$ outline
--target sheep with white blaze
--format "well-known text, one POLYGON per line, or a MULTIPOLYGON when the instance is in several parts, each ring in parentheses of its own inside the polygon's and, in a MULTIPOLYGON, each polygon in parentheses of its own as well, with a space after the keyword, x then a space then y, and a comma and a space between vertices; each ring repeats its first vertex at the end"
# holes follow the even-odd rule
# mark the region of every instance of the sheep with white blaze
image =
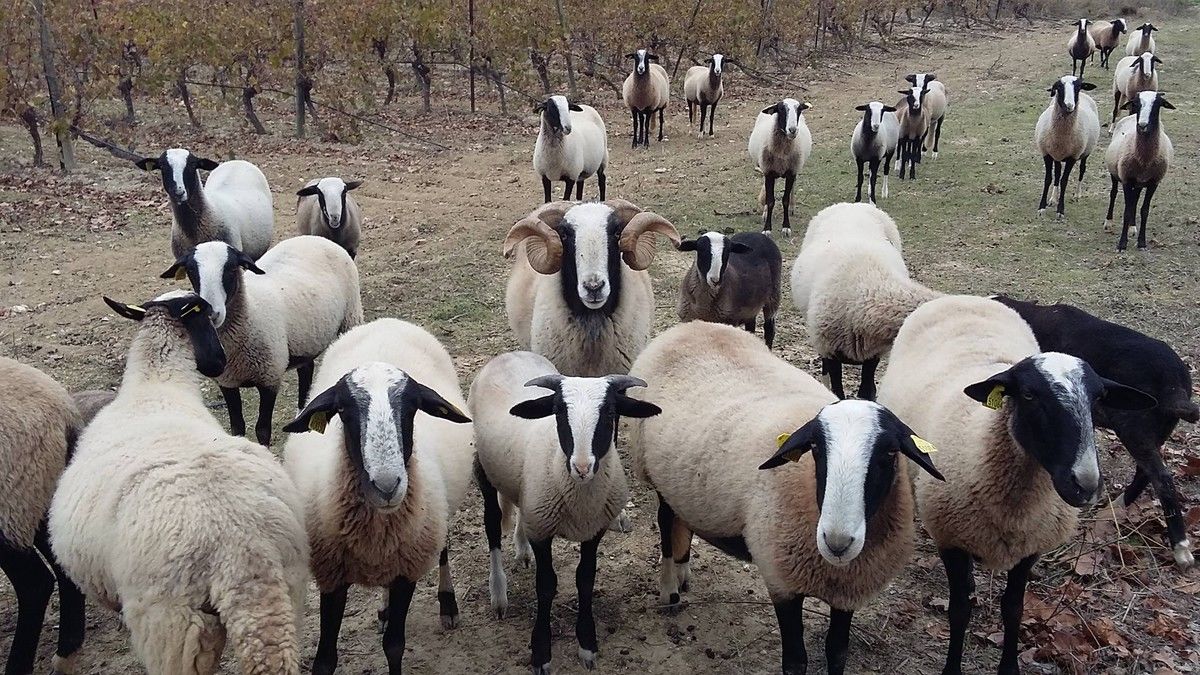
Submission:
POLYGON ((1093 84, 1084 82, 1076 76, 1063 76, 1048 89, 1052 100, 1039 117, 1034 134, 1035 144, 1044 161, 1045 177, 1037 214, 1042 215, 1046 209, 1049 191, 1053 183, 1057 205, 1057 218, 1064 217, 1067 184, 1075 164, 1079 163, 1078 193, 1081 194, 1088 158, 1094 150, 1099 139, 1100 129, 1097 104, 1093 98, 1084 92, 1096 88, 1093 84))
POLYGON ((689 123, 695 123, 695 108, 699 106, 700 116, 700 124, 697 136, 702 138, 705 134, 704 128, 706 119, 708 123, 708 135, 712 137, 716 106, 723 96, 723 65, 731 61, 721 54, 716 53, 705 60, 705 64, 690 67, 684 77, 684 95, 688 105, 689 115, 689 123))
POLYGON ((146 171, 158 170, 172 209, 171 251, 174 256, 179 257, 198 244, 209 241, 223 241, 256 260, 266 252, 272 241, 274 221, 273 198, 266 178, 258 167, 247 161, 231 160, 219 164, 213 160, 199 157, 182 147, 165 150, 158 158, 146 157, 135 162, 136 166, 146 171), (207 181, 202 184, 199 175, 201 170, 210 172, 207 181))
POLYGON ((692 531, 726 553, 758 567, 777 615, 782 645, 782 672, 806 673, 802 607, 806 595, 829 603, 831 620, 825 647, 828 672, 839 675, 845 670, 852 614, 881 592, 910 559, 914 548, 913 504, 905 457, 936 478, 941 477, 908 426, 886 408, 868 401, 839 401, 813 378, 770 352, 758 339, 734 327, 693 321, 673 327, 656 338, 637 360, 630 374, 650 383, 643 395, 663 408, 661 416, 631 421, 628 446, 637 475, 657 492, 661 553, 660 601, 676 607, 686 574, 676 568, 676 561, 686 560, 692 531))
POLYGON ((778 247, 771 238, 759 233, 741 233, 729 236, 713 231, 703 232, 694 240, 685 240, 679 246, 679 251, 696 253, 695 260, 681 282, 677 311, 680 321, 701 320, 743 327, 753 334, 759 312, 763 315, 764 340, 769 348, 773 346, 776 325, 775 318, 780 304, 782 256, 778 247))
POLYGON ((344 248, 352 259, 356 257, 360 242, 363 219, 359 205, 349 192, 361 186, 362 181, 345 182, 339 176, 309 180, 304 187, 297 192, 297 230, 300 235, 315 235, 331 240, 344 248))
POLYGON ((507 582, 500 553, 503 522, 515 518, 514 547, 527 564, 530 550, 536 562, 537 612, 531 638, 531 662, 534 674, 549 675, 551 650, 551 608, 558 587, 552 559, 552 543, 556 537, 582 543, 576 577, 579 610, 575 628, 579 658, 586 669, 594 668, 598 647, 592 604, 598 546, 608 527, 628 500, 629 490, 615 442, 620 417, 641 418, 659 414, 658 406, 628 396, 630 387, 645 387, 644 381, 623 374, 595 378, 562 376, 546 358, 526 351, 500 355, 487 363, 473 382, 468 401, 474 420, 478 464, 476 474, 484 502, 484 525, 490 556, 491 607, 501 618, 507 610, 507 582))
POLYGON ((850 146, 852 156, 857 166, 857 184, 855 202, 862 201, 864 174, 864 165, 869 166, 869 186, 868 199, 873 205, 876 201, 876 187, 880 165, 883 169, 882 197, 888 197, 888 178, 893 158, 899 143, 899 122, 895 114, 897 109, 877 101, 873 101, 856 107, 855 110, 862 112, 863 116, 854 128, 850 146))
POLYGON ((922 112, 926 120, 927 133, 922 141, 922 151, 932 149, 931 158, 937 160, 940 150, 940 139, 943 123, 949 107, 948 93, 944 84, 938 80, 936 74, 930 73, 915 73, 904 77, 912 86, 913 94, 919 94, 918 98, 922 112), (930 136, 934 137, 930 144, 930 136))
POLYGON ((1143 53, 1147 52, 1156 53, 1156 42, 1151 33, 1160 30, 1151 23, 1147 22, 1136 28, 1130 35, 1127 41, 1126 48, 1126 56, 1139 56, 1143 53))
POLYGON ((1145 52, 1138 56, 1128 56, 1121 58, 1115 69, 1112 89, 1114 102, 1111 122, 1114 126, 1120 110, 1143 91, 1155 92, 1159 90, 1159 79, 1156 65, 1163 61, 1151 52, 1145 52))
POLYGON ((664 141, 664 111, 669 103, 670 91, 670 79, 665 69, 657 63, 659 57, 642 48, 625 56, 634 60, 634 69, 625 79, 622 86, 622 99, 631 112, 633 124, 633 134, 632 147, 636 148, 639 143, 648 148, 651 122, 654 113, 658 112, 658 142, 664 141))
POLYGON ((899 155, 899 179, 905 179, 905 167, 908 167, 910 179, 915 179, 915 165, 921 162, 923 144, 929 129, 929 120, 922 109, 922 101, 929 91, 924 88, 912 87, 898 91, 905 96, 894 106, 899 129, 898 151, 899 155))
POLYGON ((255 387, 260 395, 258 420, 254 428, 258 442, 270 446, 275 400, 286 370, 297 368, 299 384, 298 405, 303 405, 308 399, 315 359, 340 335, 363 321, 358 271, 348 252, 328 239, 306 235, 283 240, 256 262, 223 242, 206 242, 187 252, 160 276, 165 279, 188 280, 195 291, 212 307, 213 321, 228 357, 228 366, 215 378, 227 404, 232 431, 237 435, 245 435, 246 427, 242 411, 240 388, 255 387))
POLYGON ((1095 51, 1100 53, 1101 57, 1100 65, 1105 68, 1109 68, 1110 56, 1119 44, 1121 34, 1127 32, 1127 21, 1119 18, 1108 22, 1097 22, 1089 30, 1095 44, 1095 51))
POLYGON ((1139 199, 1144 189, 1145 195, 1141 202, 1140 225, 1138 230, 1137 249, 1147 249, 1146 228, 1151 200, 1173 161, 1173 146, 1160 121, 1161 109, 1175 109, 1161 92, 1143 91, 1125 106, 1132 114, 1117 122, 1113 130, 1113 136, 1105 154, 1105 163, 1110 175, 1111 183, 1110 198, 1105 225, 1111 226, 1118 186, 1122 186, 1124 199, 1124 213, 1117 251, 1124 251, 1127 247, 1129 229, 1135 227, 1139 199))
POLYGON ((119 612, 129 630, 133 652, 151 675, 208 675, 217 672, 227 634, 243 674, 250 675, 299 675, 298 622, 303 613, 308 581, 308 550, 301 500, 291 480, 267 448, 227 433, 206 407, 201 390, 203 378, 217 376, 227 363, 205 300, 190 291, 172 291, 138 307, 104 299, 120 315, 140 322, 127 356, 124 375, 115 399, 100 410, 81 436, 75 456, 63 474, 49 512, 49 530, 54 554, 90 599, 119 612))
POLYGON ((963 649, 970 619, 974 560, 987 568, 1007 573, 1007 585, 1000 601, 1004 637, 999 673, 1018 673, 1019 630, 1028 575, 1040 555, 1065 543, 1076 529, 1078 508, 1095 503, 1104 490, 1091 410, 1099 403, 1117 409, 1146 409, 1156 401, 1144 393, 1098 376, 1085 361, 1059 352, 1042 352, 1028 324, 1013 310, 985 297, 949 296, 926 303, 907 318, 893 346, 889 366, 880 386, 879 400, 938 448, 938 466, 947 479, 941 483, 917 474, 915 492, 921 521, 938 549, 948 577, 950 640, 944 674, 961 674, 963 649))
POLYGON ((783 216, 782 230, 785 236, 791 236, 790 219, 792 193, 796 177, 805 165, 812 149, 812 137, 802 113, 812 105, 790 98, 786 98, 762 110, 757 118, 748 142, 748 151, 755 168, 764 175, 764 188, 759 194, 759 202, 763 207, 763 233, 770 235, 772 228, 772 218, 775 202, 775 182, 780 178, 785 179, 782 198, 783 216))
POLYGON ((1094 53, 1096 46, 1095 41, 1088 29, 1091 21, 1084 19, 1080 19, 1075 23, 1076 29, 1067 41, 1067 51, 1072 60, 1072 75, 1077 75, 1082 79, 1087 61, 1094 53))
POLYGON ((605 123, 593 107, 569 102, 565 96, 555 95, 538 104, 533 111, 540 114, 541 124, 533 155, 533 165, 542 182, 545 203, 551 202, 551 182, 561 180, 564 184, 563 200, 571 200, 573 188, 577 199, 582 201, 584 181, 594 174, 598 181, 600 201, 606 198, 606 170, 609 158, 605 123))
POLYGON ((380 319, 351 330, 330 346, 314 381, 319 392, 284 430, 292 434, 284 449, 284 463, 303 500, 312 555, 311 568, 320 592, 320 635, 312 672, 331 675, 338 665, 337 643, 350 585, 387 588, 386 620, 382 641, 390 675, 402 673, 407 615, 417 582, 435 566, 439 567, 438 595, 442 625, 447 628, 457 625, 458 611, 447 555, 447 530, 469 487, 474 454, 471 430, 453 361, 438 340, 420 327, 395 319, 380 319))

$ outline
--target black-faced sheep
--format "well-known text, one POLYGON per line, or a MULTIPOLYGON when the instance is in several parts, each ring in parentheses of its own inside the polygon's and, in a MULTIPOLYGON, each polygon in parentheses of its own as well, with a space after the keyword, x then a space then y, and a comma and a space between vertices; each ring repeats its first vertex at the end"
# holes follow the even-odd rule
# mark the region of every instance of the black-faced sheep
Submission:
POLYGON ((565 96, 556 95, 537 105, 533 111, 540 114, 541 124, 533 155, 533 165, 542 182, 545 203, 551 202, 551 182, 561 180, 564 184, 563 200, 570 200, 574 190, 576 199, 582 200, 585 179, 593 175, 597 177, 600 201, 606 198, 606 169, 608 162, 607 134, 604 122, 598 112, 590 106, 570 103, 565 96))
POLYGON ((1063 76, 1050 87, 1051 102, 1039 117, 1034 134, 1035 144, 1044 161, 1045 175, 1042 195, 1038 209, 1039 215, 1043 214, 1048 204, 1048 194, 1053 183, 1057 205, 1057 218, 1063 217, 1070 174, 1078 161, 1079 167, 1078 188, 1081 192, 1088 158, 1094 150, 1099 138, 1100 128, 1097 105, 1092 97, 1082 92, 1095 89, 1095 85, 1085 82, 1074 76, 1063 76))
POLYGON ((1137 244, 1139 250, 1147 249, 1146 228, 1152 198, 1173 161, 1173 146, 1160 121, 1161 109, 1175 109, 1161 92, 1143 91, 1125 106, 1132 114, 1117 122, 1113 129, 1113 136, 1105 154, 1105 163, 1111 178, 1110 198, 1105 225, 1111 224, 1119 184, 1123 188, 1124 202, 1124 213, 1117 251, 1124 251, 1127 247, 1129 229, 1135 227, 1139 199, 1144 188, 1146 196, 1142 199, 1137 244))
POLYGON ((349 192, 361 186, 362 181, 346 182, 336 176, 309 180, 297 193, 297 230, 300 235, 315 235, 331 240, 344 248, 352 259, 356 257, 360 243, 363 219, 359 205, 349 192))
POLYGON ((699 106, 700 122, 698 137, 703 137, 705 133, 704 129, 706 118, 708 123, 708 135, 713 136, 713 128, 716 107, 723 95, 722 73, 724 64, 729 60, 721 54, 717 53, 705 60, 705 65, 692 66, 687 70, 684 81, 684 95, 688 105, 689 115, 689 123, 695 123, 695 108, 699 106))
POLYGON ((812 138, 802 113, 812 106, 787 97, 776 104, 763 109, 757 118, 748 142, 748 151, 755 168, 764 175, 764 188, 759 194, 759 202, 763 207, 763 233, 770 235, 772 228, 772 216, 775 203, 775 184, 777 179, 784 178, 784 186, 782 198, 783 216, 782 230, 785 236, 791 236, 790 219, 792 191, 797 176, 806 163, 812 148, 812 138))
POLYGON ((1116 19, 1111 21, 1095 23, 1089 30, 1095 45, 1096 52, 1100 52, 1101 58, 1100 65, 1105 68, 1109 68, 1110 56, 1119 43, 1121 34, 1127 31, 1127 23, 1125 19, 1116 19))
POLYGON ((694 240, 682 241, 679 251, 696 253, 695 261, 681 282, 677 311, 680 321, 701 320, 738 326, 754 333, 758 313, 763 315, 764 342, 772 348, 775 332, 775 317, 780 304, 782 258, 778 247, 771 238, 759 233, 740 233, 728 237, 718 232, 703 232, 694 240))
POLYGON ((879 102, 872 102, 855 107, 857 111, 863 112, 863 117, 854 128, 850 146, 852 156, 857 166, 856 202, 862 201, 864 174, 864 165, 869 166, 869 185, 868 198, 870 203, 876 203, 876 185, 881 164, 883 169, 882 196, 886 198, 889 194, 888 179, 891 164, 899 142, 899 122, 895 114, 897 109, 879 102))
POLYGON ((640 142, 645 147, 649 147, 649 137, 651 121, 654 113, 658 112, 658 142, 664 141, 664 111, 669 103, 670 89, 670 79, 665 68, 658 64, 658 56, 650 53, 645 49, 639 49, 625 56, 634 60, 634 69, 623 82, 622 97, 625 104, 631 111, 633 123, 633 134, 632 147, 636 148, 640 142))
POLYGON ((1072 60, 1072 75, 1077 75, 1082 80, 1087 61, 1094 53, 1096 44, 1088 29, 1091 22, 1086 19, 1079 19, 1076 23, 1076 28, 1067 41, 1067 51, 1072 60))
POLYGON ((1147 22, 1136 28, 1130 35, 1127 41, 1126 48, 1126 56, 1138 56, 1146 52, 1156 53, 1156 43, 1151 33, 1160 30, 1151 23, 1147 22))

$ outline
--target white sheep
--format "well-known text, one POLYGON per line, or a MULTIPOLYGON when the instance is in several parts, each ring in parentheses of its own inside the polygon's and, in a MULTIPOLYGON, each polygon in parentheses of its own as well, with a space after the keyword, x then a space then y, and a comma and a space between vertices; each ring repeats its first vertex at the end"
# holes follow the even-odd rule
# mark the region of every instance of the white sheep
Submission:
POLYGON ((546 356, 562 374, 574 376, 599 376, 625 372, 648 340, 654 316, 654 297, 648 268, 655 255, 656 235, 666 236, 677 247, 681 240, 675 227, 662 216, 641 209, 623 199, 580 204, 557 202, 542 206, 511 227, 503 246, 504 257, 514 259, 506 289, 506 308, 510 325, 521 348, 546 356))
POLYGON ((775 183, 778 178, 784 178, 784 186, 782 198, 783 216, 782 232, 786 236, 791 236, 790 219, 792 191, 796 177, 806 163, 812 148, 812 138, 802 113, 812 106, 790 98, 786 98, 762 110, 757 118, 748 142, 748 151, 755 168, 764 175, 764 188, 759 194, 759 202, 763 207, 763 233, 770 235, 772 230, 772 217, 775 201, 775 183))
POLYGON ((213 320, 228 356, 228 367, 216 379, 228 407, 232 431, 237 435, 245 435, 240 388, 256 387, 260 397, 258 418, 255 431, 258 442, 270 446, 274 403, 285 372, 296 367, 299 381, 298 405, 307 402, 315 360, 335 338, 363 321, 358 270, 346 250, 326 238, 305 235, 283 240, 256 262, 223 242, 205 242, 184 254, 160 276, 189 281, 194 289, 213 309, 213 320))
POLYGON ((73 400, 61 385, 37 369, 0 356, 0 379, 9 395, 0 398, 0 562, 16 597, 16 625, 7 659, 6 673, 33 674, 44 617, 57 580, 59 587, 59 631, 58 646, 50 668, 53 673, 75 673, 75 656, 83 642, 85 627, 84 598, 79 589, 63 571, 49 546, 45 521, 55 487, 69 458, 74 453, 76 438, 84 423, 73 400))
POLYGON ((650 53, 645 49, 639 49, 625 56, 634 60, 635 65, 633 70, 624 81, 622 87, 622 97, 625 104, 631 111, 633 123, 633 136, 632 147, 636 148, 639 142, 645 147, 649 148, 649 132, 653 113, 657 112, 659 129, 658 142, 664 141, 664 111, 669 103, 670 91, 670 79, 665 69, 657 63, 658 56, 650 53))
POLYGON ((1125 106, 1132 114, 1118 121, 1113 128, 1113 136, 1105 154, 1105 163, 1110 175, 1111 183, 1110 197, 1105 226, 1111 226, 1118 186, 1123 187, 1124 213, 1118 251, 1126 250, 1129 229, 1135 226, 1139 199, 1144 188, 1145 194, 1141 207, 1137 246, 1139 250, 1147 249, 1146 228, 1151 200, 1173 161, 1173 146, 1160 121, 1161 109, 1175 109, 1161 92, 1143 91, 1125 106))
POLYGON ((556 537, 581 543, 577 576, 579 611, 576 629, 579 656, 585 668, 594 668, 598 648, 592 604, 598 546, 608 527, 627 502, 630 493, 615 442, 619 417, 647 417, 659 413, 657 406, 628 397, 626 390, 646 383, 623 374, 596 378, 563 377, 546 358, 530 352, 514 352, 497 356, 485 365, 472 384, 468 402, 474 421, 478 466, 476 473, 484 503, 484 526, 490 553, 490 589, 492 610, 501 618, 507 610, 507 582, 500 553, 503 522, 515 518, 514 545, 518 557, 528 563, 530 552, 535 557, 538 606, 531 642, 533 673, 549 674, 551 653, 550 612, 557 585, 550 548, 556 537))
POLYGON ((542 182, 545 203, 551 202, 551 182, 561 180, 564 184, 564 200, 571 200, 573 187, 576 199, 582 200, 585 179, 593 175, 597 177, 601 202, 606 198, 606 170, 609 158, 606 127, 599 113, 593 107, 569 102, 565 96, 555 95, 535 107, 534 111, 540 114, 541 124, 533 155, 533 165, 542 182))
POLYGON ((905 79, 912 85, 912 93, 917 96, 925 120, 926 132, 925 136, 922 140, 922 150, 929 150, 932 145, 931 158, 936 160, 939 156, 941 131, 949 105, 948 93, 944 84, 938 80, 936 74, 930 73, 918 73, 907 75, 905 79), (930 136, 934 137, 931 145, 928 141, 930 136))
POLYGON ((864 165, 869 166, 869 184, 868 199, 873 205, 876 201, 876 187, 880 166, 883 168, 882 196, 886 198, 889 194, 888 179, 891 164, 899 142, 899 123, 896 114, 897 108, 874 101, 854 108, 864 114, 853 130, 850 146, 852 157, 857 166, 857 184, 855 202, 862 201, 862 192, 864 177, 864 165))
POLYGON ((694 115, 696 106, 700 109, 700 125, 697 137, 703 138, 706 118, 708 122, 708 135, 712 137, 716 106, 723 96, 722 72, 724 63, 728 61, 722 54, 716 53, 704 61, 705 65, 692 66, 686 71, 683 88, 689 111, 689 123, 695 123, 694 115))
POLYGON ((1151 33, 1160 30, 1151 23, 1147 22, 1138 27, 1132 32, 1131 32, 1126 45, 1126 56, 1138 56, 1146 52, 1156 53, 1156 42, 1151 33))
POLYGON ((938 448, 937 465, 947 479, 942 483, 918 474, 914 482, 920 520, 938 548, 950 582, 950 645, 944 673, 959 673, 969 617, 973 558, 989 569, 1007 572, 1007 587, 1000 601, 1004 638, 999 672, 1014 673, 1018 671, 1019 629, 1027 578, 1038 556, 1065 543, 1076 528, 1076 509, 1103 496, 1103 489, 1091 412, 1097 402, 1113 408, 1141 409, 1155 405, 1150 396, 1102 378, 1079 358, 1055 352, 1041 353, 1029 325, 1013 310, 986 297, 948 296, 924 304, 907 319, 894 343, 878 400, 906 421, 917 433, 938 448))
POLYGON ((174 256, 179 257, 198 244, 209 241, 223 241, 254 259, 261 257, 272 243, 274 222, 273 199, 267 180, 256 165, 240 160, 231 160, 219 164, 211 159, 197 157, 186 149, 175 148, 164 151, 158 158, 146 157, 134 163, 145 171, 160 170, 164 190, 170 201, 174 223, 171 234, 171 249, 174 256), (208 180, 202 185, 199 170, 210 171, 208 180))
POLYGON ((308 550, 301 503, 295 487, 266 447, 227 434, 205 405, 201 391, 203 377, 218 374, 226 362, 207 303, 195 293, 175 290, 137 308, 105 299, 118 314, 141 322, 128 353, 123 379, 116 398, 102 409, 80 437, 75 456, 63 474, 50 509, 49 530, 54 553, 89 598, 120 612, 130 634, 133 651, 151 674, 215 674, 228 633, 243 674, 299 675, 297 622, 303 612, 308 579, 308 550))
POLYGON ((1087 27, 1092 23, 1087 19, 1079 19, 1076 23, 1076 28, 1067 41, 1067 53, 1072 59, 1072 75, 1077 75, 1082 80, 1087 61, 1094 53, 1096 46, 1095 41, 1087 27))
POLYGON ((1077 194, 1081 194, 1088 158, 1095 148, 1099 138, 1100 128, 1097 105, 1094 99, 1083 92, 1095 89, 1094 85, 1074 76, 1063 76, 1050 87, 1051 102, 1039 117, 1035 130, 1034 141, 1045 167, 1045 180, 1037 214, 1044 215, 1050 188, 1053 183, 1057 205, 1057 218, 1064 217, 1066 190, 1071 172, 1077 161, 1079 165, 1077 194))
POLYGON ((875 372, 881 357, 886 354, 906 317, 921 304, 941 295, 910 278, 903 256, 898 228, 890 215, 872 205, 842 203, 827 207, 814 216, 808 225, 801 249, 792 267, 791 293, 794 304, 804 317, 810 344, 822 360, 822 375, 838 399, 845 398, 842 377, 842 364, 862 364, 858 399, 875 399, 875 372))
POLYGON ((330 346, 314 379, 318 393, 284 430, 293 434, 284 448, 284 464, 302 496, 312 554, 312 571, 320 591, 321 633, 312 671, 332 674, 336 668, 338 634, 350 585, 388 588, 383 646, 391 673, 401 673, 408 608, 417 582, 437 564, 439 568, 439 604, 443 627, 457 625, 458 613, 446 551, 448 526, 468 490, 474 454, 472 435, 453 362, 438 340, 420 327, 395 319, 380 319, 351 330, 330 346))
POLYGON ((1116 123, 1118 111, 1144 91, 1159 91, 1159 79, 1156 65, 1163 62, 1151 52, 1144 52, 1138 56, 1127 56, 1120 59, 1114 71, 1112 90, 1114 102, 1110 127, 1116 123))
POLYGON ((352 259, 356 258, 360 243, 363 218, 359 205, 349 192, 361 186, 362 181, 355 180, 347 183, 337 176, 309 180, 297 193, 298 198, 296 210, 297 232, 301 235, 315 235, 331 240, 344 248, 352 259))
POLYGON ((778 247, 771 238, 759 233, 741 233, 729 236, 713 231, 703 232, 694 240, 684 240, 678 248, 683 252, 696 252, 695 260, 681 282, 677 310, 680 321, 701 320, 738 326, 754 333, 758 313, 763 315, 764 340, 769 348, 773 346, 776 325, 775 318, 780 304, 782 257, 778 247))
POLYGON ((813 378, 770 352, 761 342, 742 330, 718 324, 692 322, 673 327, 656 338, 636 361, 631 374, 650 383, 643 395, 662 407, 661 416, 631 422, 628 446, 636 473, 658 494, 661 559, 660 602, 677 606, 684 574, 675 561, 685 558, 692 531, 726 553, 758 566, 779 620, 783 673, 804 673, 807 664, 801 615, 804 596, 817 597, 830 605, 831 623, 825 646, 829 673, 840 675, 845 667, 852 613, 885 588, 911 558, 914 544, 913 504, 904 455, 935 476, 939 476, 903 421, 881 406, 867 401, 839 401, 813 378))
POLYGON ((1127 23, 1125 19, 1118 18, 1109 22, 1097 22, 1088 30, 1095 44, 1095 50, 1101 54, 1101 66, 1108 69, 1111 54, 1119 44, 1121 34, 1127 31, 1127 23))

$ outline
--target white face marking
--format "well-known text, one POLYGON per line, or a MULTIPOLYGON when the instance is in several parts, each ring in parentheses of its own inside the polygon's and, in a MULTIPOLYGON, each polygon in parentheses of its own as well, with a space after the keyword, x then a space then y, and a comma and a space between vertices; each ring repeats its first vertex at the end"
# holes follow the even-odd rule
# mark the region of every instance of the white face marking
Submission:
POLYGON ((922 103, 922 92, 926 85, 927 74, 923 73, 917 73, 914 78, 914 82, 911 88, 911 93, 912 97, 915 101, 914 110, 919 110, 922 103))
POLYGON ((1079 31, 1082 31, 1081 32, 1086 30, 1086 26, 1088 22, 1086 19, 1080 19, 1078 23, 1079 31))
POLYGON ((1145 52, 1138 57, 1138 59, 1142 74, 1148 76, 1154 72, 1154 64, 1153 60, 1154 56, 1151 52, 1145 52))
POLYGON ((1091 414, 1091 402, 1083 383, 1083 362, 1075 357, 1055 352, 1046 352, 1033 358, 1037 368, 1049 381, 1060 404, 1071 413, 1083 432, 1081 445, 1076 449, 1072 472, 1078 485, 1086 491, 1095 493, 1100 483, 1100 471, 1091 414))
POLYGON ((818 415, 826 442, 826 482, 822 508, 817 528, 817 545, 822 556, 833 565, 842 566, 850 563, 863 549, 866 531, 865 500, 865 484, 874 442, 880 431, 878 421, 877 404, 868 401, 847 400, 825 406, 818 415))
POLYGON ((1125 20, 1123 19, 1116 19, 1117 23, 1118 23, 1121 30, 1123 32, 1127 30, 1127 24, 1125 20))
POLYGON ((219 329, 224 322, 226 315, 227 294, 223 284, 224 269, 233 251, 226 243, 212 241, 199 244, 195 249, 193 256, 196 263, 199 283, 198 293, 212 308, 212 324, 219 329))
POLYGON ((363 466, 370 481, 383 493, 393 492, 387 502, 387 506, 396 506, 405 498, 408 484, 408 478, 401 445, 400 435, 391 401, 391 390, 404 386, 408 379, 404 372, 386 363, 369 363, 355 369, 350 375, 349 381, 367 396, 367 400, 358 402, 360 406, 366 404, 365 422, 361 442, 363 466))
POLYGON ((722 74, 723 62, 723 58, 724 58, 722 54, 717 53, 712 55, 713 66, 712 67, 715 74, 720 75, 722 74))
POLYGON ((597 459, 593 451, 592 445, 602 406, 607 397, 610 384, 606 378, 586 378, 568 377, 561 381, 560 390, 574 444, 568 467, 570 474, 581 482, 588 482, 594 477, 597 459))
POLYGON ((1137 121, 1138 127, 1142 129, 1146 129, 1150 126, 1151 116, 1158 94, 1157 92, 1149 91, 1144 91, 1139 93, 1139 107, 1137 121))
POLYGON ((569 103, 566 97, 561 95, 556 95, 551 97, 551 99, 558 109, 559 119, 564 134, 571 134, 571 119, 569 107, 569 103))
POLYGON ((1062 97, 1062 107, 1068 112, 1074 111, 1077 103, 1076 96, 1075 82, 1077 78, 1074 76, 1062 76, 1060 80, 1063 92, 1062 97))
POLYGON ((794 138, 798 129, 798 123, 801 110, 801 104, 797 100, 790 98, 783 99, 786 109, 786 116, 785 131, 789 138, 794 138))
POLYGON ((711 254, 710 259, 710 265, 706 275, 706 280, 710 287, 716 288, 719 284, 722 278, 724 266, 723 256, 726 243, 726 237, 722 234, 714 231, 710 231, 703 236, 708 242, 711 254))
POLYGON ((168 149, 165 154, 172 171, 175 187, 175 196, 177 200, 181 202, 186 201, 188 197, 184 181, 184 172, 190 152, 185 149, 176 148, 172 149, 168 149))
POLYGON ((648 53, 646 49, 639 49, 635 51, 636 57, 636 71, 638 75, 645 74, 648 67, 647 56, 648 53))
POLYGON ((324 198, 326 210, 328 217, 327 224, 332 230, 340 227, 341 223, 342 201, 346 183, 341 178, 333 177, 321 178, 317 185, 324 198))
POLYGON ((575 261, 577 276, 577 293, 582 302, 590 309, 599 309, 607 302, 611 288, 608 266, 609 242, 607 223, 613 209, 601 203, 590 203, 573 206, 566 214, 566 220, 574 226, 575 248, 575 261))
POLYGON ((882 122, 884 112, 883 109, 884 105, 880 102, 870 102, 868 106, 871 114, 870 119, 870 128, 872 132, 878 132, 880 126, 882 122))

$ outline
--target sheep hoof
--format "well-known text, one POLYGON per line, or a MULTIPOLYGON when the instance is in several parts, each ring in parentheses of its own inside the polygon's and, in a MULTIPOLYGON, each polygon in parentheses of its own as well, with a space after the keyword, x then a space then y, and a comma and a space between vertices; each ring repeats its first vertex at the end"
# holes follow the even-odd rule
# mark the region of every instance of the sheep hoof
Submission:
POLYGON ((591 670, 595 669, 597 653, 579 646, 578 653, 582 666, 587 670, 591 670))
POLYGON ((529 568, 532 558, 532 550, 530 545, 526 543, 522 546, 514 544, 514 557, 518 563, 522 565, 525 569, 529 568))
POLYGON ((627 534, 628 533, 632 532, 632 524, 630 519, 626 512, 623 509, 613 520, 608 526, 608 530, 627 534))
POLYGON ((674 592, 669 594, 665 599, 661 594, 660 599, 661 610, 663 614, 670 616, 678 615, 683 610, 683 605, 679 592, 674 592))
POLYGON ((1113 232, 1113 221, 1110 219, 1106 219, 1103 223, 1103 228, 1104 232, 1109 233, 1113 232))
POLYGON ((1064 213, 1062 212, 1057 212, 1055 218, 1058 222, 1064 219, 1064 213))
POLYGON ((551 675, 550 661, 546 663, 541 665, 540 666, 536 665, 532 667, 532 671, 533 675, 551 675))
POLYGON ((447 614, 440 614, 440 621, 443 629, 449 630, 457 627, 459 623, 459 615, 455 614, 451 615, 447 614))
POLYGON ((939 155, 938 151, 935 151, 931 153, 931 155, 932 159, 936 160, 937 159, 939 155))
POLYGON ((51 667, 51 675, 73 675, 77 672, 76 661, 76 654, 65 657, 57 655, 53 656, 51 667))
POLYGON ((789 238, 790 238, 792 233, 790 227, 785 227, 781 229, 784 236, 784 237, 789 238))
POLYGON ((1044 217, 1045 212, 1045 208, 1039 208, 1037 212, 1037 215, 1039 218, 1044 217))
POLYGON ((1174 546, 1173 551, 1173 556, 1178 567, 1185 570, 1191 568, 1194 564, 1194 558, 1190 548, 1190 541, 1186 539, 1174 546))
POLYGON ((763 229, 762 234, 767 236, 769 237, 773 235, 772 230, 768 229, 763 229))

